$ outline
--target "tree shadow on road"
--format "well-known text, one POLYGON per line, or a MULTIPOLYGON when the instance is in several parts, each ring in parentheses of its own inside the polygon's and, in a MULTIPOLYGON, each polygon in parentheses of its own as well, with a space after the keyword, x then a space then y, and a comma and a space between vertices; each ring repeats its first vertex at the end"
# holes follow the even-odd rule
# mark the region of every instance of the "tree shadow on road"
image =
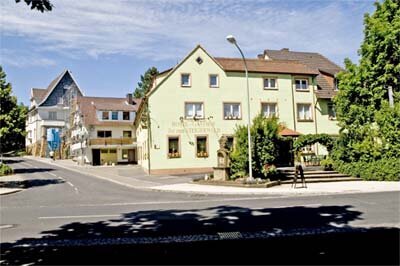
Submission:
POLYGON ((43 264, 169 264, 257 264, 263 263, 284 264, 349 264, 354 263, 358 264, 373 263, 375 258, 381 264, 388 262, 396 262, 396 239, 399 233, 399 229, 389 228, 371 229, 350 227, 349 222, 362 219, 361 212, 352 209, 350 205, 340 206, 268 208, 254 210, 247 208, 232 206, 220 206, 200 209, 139 211, 123 214, 117 219, 84 223, 80 222, 68 223, 55 230, 44 231, 42 238, 25 238, 12 243, 2 244, 2 259, 4 264, 24 264, 28 263, 43 264), (384 241, 371 250, 371 241, 384 241), (390 246, 388 250, 377 250, 383 247, 390 246))
POLYGON ((1 178, 0 180, 0 187, 7 188, 20 188, 24 189, 49 185, 60 184, 65 183, 65 181, 61 179, 32 179, 17 181, 1 181, 1 178))
POLYGON ((18 169, 14 169, 14 173, 17 174, 35 173, 48 172, 54 171, 56 169, 48 168, 16 168, 18 169))

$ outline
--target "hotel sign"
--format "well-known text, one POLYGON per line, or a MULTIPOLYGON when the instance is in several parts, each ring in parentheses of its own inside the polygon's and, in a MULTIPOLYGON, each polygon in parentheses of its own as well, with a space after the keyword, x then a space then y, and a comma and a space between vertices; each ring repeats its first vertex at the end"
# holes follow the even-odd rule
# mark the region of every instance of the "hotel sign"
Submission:
POLYGON ((185 121, 181 122, 172 122, 170 128, 168 128, 168 133, 171 134, 190 133, 194 134, 209 133, 217 133, 217 134, 221 131, 220 128, 215 128, 215 122, 205 121, 185 121))

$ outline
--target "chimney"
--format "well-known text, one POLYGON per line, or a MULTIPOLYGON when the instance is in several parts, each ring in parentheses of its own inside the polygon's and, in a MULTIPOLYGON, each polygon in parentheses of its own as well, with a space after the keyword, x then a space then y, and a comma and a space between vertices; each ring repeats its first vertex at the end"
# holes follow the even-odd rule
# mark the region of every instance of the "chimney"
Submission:
POLYGON ((289 52, 289 48, 282 48, 281 51, 288 52, 289 52))
POLYGON ((132 105, 133 104, 132 93, 128 93, 126 96, 128 104, 132 105))

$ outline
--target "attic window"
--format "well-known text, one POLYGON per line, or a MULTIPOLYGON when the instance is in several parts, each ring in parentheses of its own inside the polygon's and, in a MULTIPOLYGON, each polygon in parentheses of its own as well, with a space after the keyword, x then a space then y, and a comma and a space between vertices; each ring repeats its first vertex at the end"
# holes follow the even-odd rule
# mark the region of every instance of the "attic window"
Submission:
POLYGON ((202 64, 203 63, 203 59, 200 57, 199 56, 196 60, 196 61, 198 64, 202 64))

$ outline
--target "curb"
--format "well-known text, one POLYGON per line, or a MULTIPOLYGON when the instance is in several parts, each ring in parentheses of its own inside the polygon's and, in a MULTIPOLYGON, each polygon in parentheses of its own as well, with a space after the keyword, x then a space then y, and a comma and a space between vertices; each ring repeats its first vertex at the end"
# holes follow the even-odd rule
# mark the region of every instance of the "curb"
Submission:
POLYGON ((1 192, 1 188, 0 190, 0 196, 5 195, 13 194, 21 191, 25 189, 6 189, 9 191, 1 192))

